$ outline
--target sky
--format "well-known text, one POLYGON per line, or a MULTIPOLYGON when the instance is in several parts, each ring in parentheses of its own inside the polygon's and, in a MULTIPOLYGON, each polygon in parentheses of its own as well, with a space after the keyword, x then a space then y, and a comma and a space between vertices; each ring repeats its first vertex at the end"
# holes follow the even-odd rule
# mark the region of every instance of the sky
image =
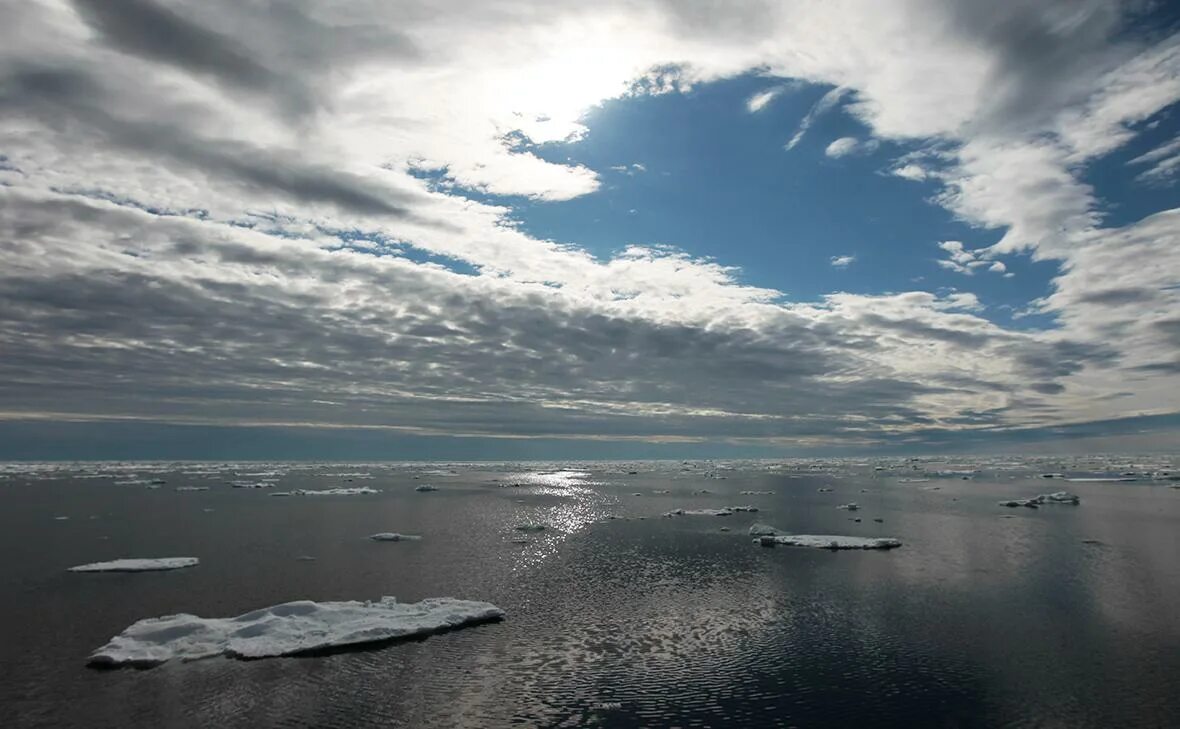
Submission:
POLYGON ((862 453, 1176 451, 1180 438, 1180 10, 1166 2, 1095 0, 890 0, 504 2, 335 0, 0 0, 0 400, 0 458, 257 458, 440 459, 765 457, 862 453))

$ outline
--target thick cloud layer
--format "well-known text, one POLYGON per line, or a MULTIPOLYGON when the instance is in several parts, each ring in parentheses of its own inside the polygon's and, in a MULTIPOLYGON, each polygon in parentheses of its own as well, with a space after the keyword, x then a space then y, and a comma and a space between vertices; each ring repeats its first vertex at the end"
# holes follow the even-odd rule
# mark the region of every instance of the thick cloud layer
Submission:
MULTIPOLYGON (((1180 212, 1167 211, 1121 229, 1106 228, 1084 165, 1131 140, 1141 122, 1180 98, 1180 41, 1124 32, 1140 8, 1111 2, 961 2, 627 3, 277 3, 44 0, 5 4, 0 53, 0 405, 1 417, 74 420, 125 418, 191 423, 385 427, 416 433, 460 435, 744 439, 778 443, 871 443, 884 437, 1058 425, 1180 411, 1180 212), (555 141, 584 134, 578 113, 589 104, 622 94, 666 92, 751 71, 833 86, 799 130, 784 129, 784 145, 795 144, 817 115, 843 103, 881 138, 928 143, 927 151, 898 161, 898 175, 941 182, 940 203, 971 224, 997 229, 997 246, 947 263, 1004 273, 1000 256, 1024 250, 1062 266, 1050 292, 1029 306, 1056 319, 1049 330, 1005 329, 989 320, 971 293, 918 291, 867 296, 834 293, 817 302, 787 301, 779 292, 742 285, 740 272, 665 248, 630 246, 604 262, 567 243, 530 238, 510 223, 509 209, 430 188, 413 172, 431 169, 459 188, 552 201, 594 193, 598 171, 544 161, 509 140, 555 141), (422 259, 459 262, 468 275, 422 259)), ((1163 165, 1173 153, 1163 146, 1144 163, 1163 165)), ((748 105, 756 112, 779 90, 748 105)))

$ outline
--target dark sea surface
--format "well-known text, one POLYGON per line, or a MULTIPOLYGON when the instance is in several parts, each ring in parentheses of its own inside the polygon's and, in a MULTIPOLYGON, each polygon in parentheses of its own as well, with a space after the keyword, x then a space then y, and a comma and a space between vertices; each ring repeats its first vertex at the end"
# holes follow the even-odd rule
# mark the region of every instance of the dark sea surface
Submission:
POLYGON ((0 465, 0 723, 5 727, 267 727, 730 726, 1167 727, 1180 725, 1180 492, 1175 461, 1155 459, 930 460, 453 465, 192 464, 0 465), (182 612, 221 618, 292 600, 365 600, 385 595, 407 602, 438 596, 490 601, 507 611, 505 620, 421 639, 323 656, 240 661, 221 657, 144 669, 88 669, 86 656, 138 619, 182 612), (759 547, 746 533, 755 521, 792 533, 898 537, 905 545, 889 552, 759 547), (72 565, 117 557, 199 556, 199 567, 135 575, 67 573, 72 565), (1080 495, 1081 504, 1009 509, 996 502, 1062 490, 1080 495), (346 487, 381 489, 374 495, 274 498, 273 491, 346 487), (676 508, 716 508, 748 504, 760 511, 726 516, 660 516, 676 508), (365 537, 384 530, 423 535, 420 541, 378 543, 365 537), (1136 480, 1093 482, 1040 477, 1045 472, 1136 480), (515 525, 547 524, 524 545, 515 525), (272 480, 270 488, 233 488, 228 482, 272 480), (835 508, 851 500, 861 505, 855 513, 835 508), (209 486, 208 491, 176 491, 176 486, 209 486))

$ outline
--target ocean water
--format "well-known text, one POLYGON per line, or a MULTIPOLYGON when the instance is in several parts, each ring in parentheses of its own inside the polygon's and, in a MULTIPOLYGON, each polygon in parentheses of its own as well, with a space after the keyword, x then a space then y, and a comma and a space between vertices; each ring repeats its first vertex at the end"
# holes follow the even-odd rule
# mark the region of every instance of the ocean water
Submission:
POLYGON ((0 710, 4 727, 257 727, 739 726, 1176 727, 1180 711, 1180 494, 1175 461, 1155 458, 1051 459, 509 464, 165 464, 11 465, 0 468, 0 710), (386 594, 405 602, 447 596, 493 602, 507 612, 505 620, 415 640, 319 656, 244 661, 218 658, 146 669, 96 670, 85 665, 89 653, 138 619, 182 612, 221 618, 290 600, 373 600, 386 594), (882 552, 759 547, 746 532, 755 521, 792 533, 898 537, 905 546, 882 552), (199 556, 194 569, 142 574, 66 573, 71 565, 116 557, 199 556), (996 502, 1064 489, 1080 495, 1081 504, 1008 509, 996 502), (373 495, 274 498, 271 492, 348 486, 381 489, 373 495), (748 505, 758 513, 662 517, 669 510, 748 505), (377 543, 365 536, 384 530, 423 535, 419 542, 377 543), (525 522, 547 525, 526 544, 513 543, 525 522), (1041 476, 1048 471, 1070 478, 1127 478, 1123 481, 1072 481, 1041 476), (233 488, 231 481, 270 484, 263 488, 233 488), (835 508, 852 500, 861 506, 855 513, 835 508))

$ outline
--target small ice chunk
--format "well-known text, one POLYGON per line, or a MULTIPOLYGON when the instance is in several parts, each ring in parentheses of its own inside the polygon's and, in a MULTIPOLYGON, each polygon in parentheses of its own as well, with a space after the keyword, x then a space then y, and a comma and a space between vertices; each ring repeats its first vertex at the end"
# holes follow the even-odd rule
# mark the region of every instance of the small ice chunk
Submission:
POLYGON ((739 495, 773 495, 776 493, 773 491, 742 490, 739 495))
POLYGON ((57 516, 53 517, 54 520, 61 521, 69 520, 70 518, 71 517, 64 515, 60 515, 62 516, 57 516))
POLYGON ((415 487, 415 491, 420 492, 429 492, 438 491, 438 487, 428 484, 423 484, 415 487))
POLYGON ((850 503, 837 506, 837 508, 849 511, 855 511, 859 509, 858 504, 854 502, 850 502, 850 503))
POLYGON ((199 565, 199 559, 194 557, 172 557, 170 558, 132 558, 85 564, 67 568, 72 572, 133 572, 156 571, 179 569, 199 565))
POLYGON ((784 535, 772 536, 766 535, 759 538, 760 543, 765 544, 767 540, 773 540, 776 545, 799 546, 833 550, 872 549, 886 550, 902 546, 901 540, 893 538, 871 538, 851 536, 827 535, 784 535))
POLYGON ((730 531, 730 528, 725 526, 721 526, 723 527, 720 527, 719 531, 723 532, 727 532, 730 531))
POLYGON ((749 528, 749 534, 752 536, 772 536, 778 533, 777 529, 769 525, 760 523, 756 523, 749 528))
POLYGON ((823 493, 832 492, 833 490, 832 488, 828 487, 822 487, 818 489, 817 490, 818 493, 823 493))
POLYGON ((403 534, 392 532, 383 532, 370 535, 368 538, 375 541, 394 541, 420 540, 422 536, 403 534))
POLYGON ((233 618, 203 618, 189 614, 179 614, 137 621, 91 655, 88 663, 99 666, 154 666, 173 659, 189 661, 222 655, 246 659, 296 655, 308 652, 430 634, 503 618, 505 612, 491 603, 445 598, 429 598, 417 603, 399 604, 394 597, 384 597, 377 601, 314 602, 309 600, 295 601, 257 610, 233 618))
POLYGON ((179 486, 175 488, 175 491, 180 492, 187 492, 208 491, 210 487, 206 486, 179 486))

